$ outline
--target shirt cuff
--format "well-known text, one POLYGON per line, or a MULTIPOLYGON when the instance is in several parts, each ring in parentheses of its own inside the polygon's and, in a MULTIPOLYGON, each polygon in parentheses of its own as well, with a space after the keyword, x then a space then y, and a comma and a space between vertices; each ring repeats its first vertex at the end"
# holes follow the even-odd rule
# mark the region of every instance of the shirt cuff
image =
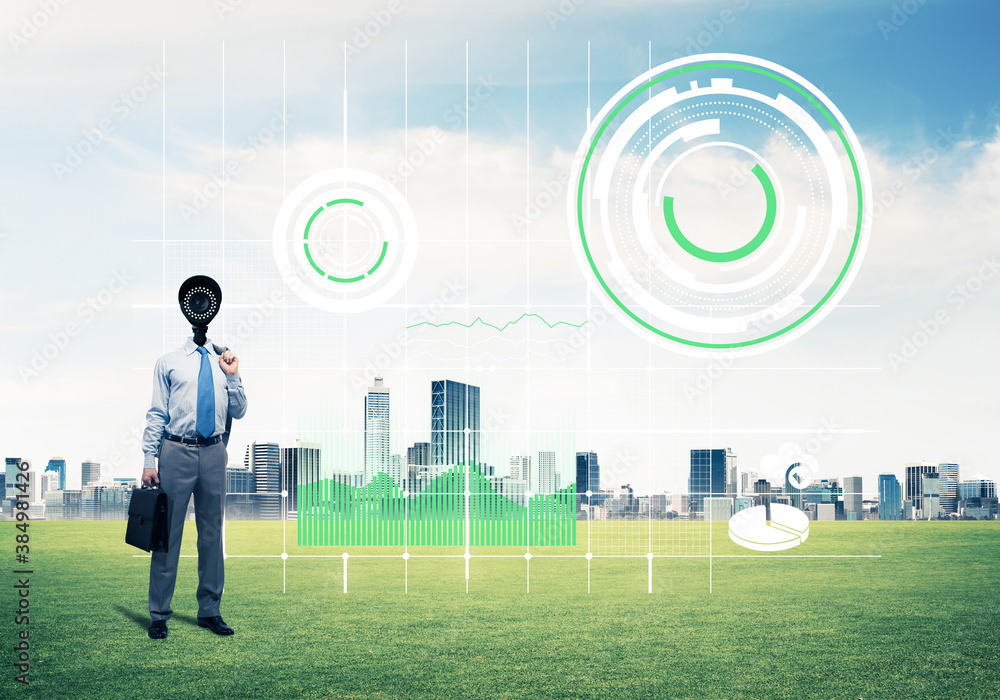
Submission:
POLYGON ((145 453, 144 456, 144 463, 143 468, 156 470, 156 456, 151 454, 145 453))
POLYGON ((233 375, 227 375, 227 385, 234 388, 241 385, 241 380, 238 372, 233 375))

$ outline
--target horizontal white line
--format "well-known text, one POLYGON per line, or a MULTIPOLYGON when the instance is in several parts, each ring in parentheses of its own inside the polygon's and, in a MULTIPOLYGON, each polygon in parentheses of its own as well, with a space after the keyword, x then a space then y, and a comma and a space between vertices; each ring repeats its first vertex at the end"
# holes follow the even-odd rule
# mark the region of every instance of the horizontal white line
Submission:
MULTIPOLYGON (((653 554, 653 558, 808 558, 882 558, 882 555, 731 555, 663 555, 653 554)), ((648 554, 601 554, 591 553, 591 558, 635 558, 648 559, 648 554)), ((465 558, 465 554, 445 554, 433 555, 408 553, 410 558, 465 558)), ((349 558, 403 558, 403 553, 381 555, 359 554, 349 554, 349 558)), ((532 558, 581 558, 586 559, 586 554, 575 555, 554 555, 531 552, 532 558)), ((523 554, 498 555, 488 554, 470 554, 468 558, 525 558, 523 554)), ((290 555, 286 559, 301 558, 328 558, 343 559, 342 554, 328 555, 290 555)), ((227 554, 225 558, 283 558, 279 555, 239 555, 227 554)), ((130 555, 134 558, 151 558, 151 555, 130 555)), ((198 555, 179 555, 183 558, 197 558, 198 555)))

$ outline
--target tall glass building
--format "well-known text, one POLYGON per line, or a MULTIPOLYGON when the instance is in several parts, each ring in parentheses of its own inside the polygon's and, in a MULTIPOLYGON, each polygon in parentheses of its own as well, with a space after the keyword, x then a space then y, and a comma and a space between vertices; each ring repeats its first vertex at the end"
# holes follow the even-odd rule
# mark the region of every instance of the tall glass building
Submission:
POLYGON ((736 456, 730 448, 722 449, 692 449, 690 453, 689 504, 691 512, 704 512, 704 498, 709 497, 723 497, 735 495, 735 482, 736 456))
POLYGON ((923 496, 922 481, 923 476, 928 474, 933 475, 937 475, 938 465, 924 462, 918 463, 908 463, 905 467, 905 485, 904 498, 911 503, 911 505, 914 510, 922 508, 922 500, 923 496))
POLYGON ((294 446, 282 448, 281 467, 281 489, 288 492, 286 518, 291 519, 297 517, 298 507, 298 488, 300 484, 304 485, 320 481, 321 455, 321 445, 297 440, 294 446))
POLYGON ((252 472, 256 489, 256 513, 258 518, 264 520, 281 520, 281 458, 279 445, 275 443, 264 443, 254 442, 248 445, 244 462, 246 467, 252 472))
POLYGON ((372 481, 378 473, 389 473, 390 438, 390 402, 389 389, 385 387, 381 376, 375 376, 373 386, 369 388, 365 398, 364 416, 365 440, 364 484, 372 481))
POLYGON ((958 512, 958 499, 959 465, 955 463, 940 463, 938 467, 940 495, 940 508, 946 514, 958 512))
POLYGON ((49 460, 44 472, 54 472, 58 474, 58 487, 61 491, 66 489, 66 460, 57 457, 49 460))
POLYGON ((480 420, 480 388, 451 380, 436 380, 431 382, 431 463, 436 466, 450 466, 458 464, 480 465, 481 443, 480 420), (466 436, 466 428, 470 432, 466 436))
POLYGON ((888 473, 881 473, 878 480, 879 504, 879 520, 902 520, 902 487, 894 474, 888 473))
MULTIPOLYGON (((592 501, 584 494, 589 490, 596 494, 600 489, 600 467, 597 454, 593 452, 577 452, 576 457, 576 493, 581 494, 577 498, 577 508, 582 503, 587 504, 592 501)), ((600 499, 593 499, 596 506, 600 499)))

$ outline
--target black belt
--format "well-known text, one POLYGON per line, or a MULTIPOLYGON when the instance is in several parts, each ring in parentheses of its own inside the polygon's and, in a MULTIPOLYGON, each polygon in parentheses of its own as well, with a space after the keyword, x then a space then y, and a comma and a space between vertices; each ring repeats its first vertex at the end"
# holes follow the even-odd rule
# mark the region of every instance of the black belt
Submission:
POLYGON ((217 436, 206 438, 202 437, 190 438, 183 437, 164 432, 163 437, 165 439, 189 445, 200 445, 205 446, 217 444, 221 441, 221 436, 217 436))

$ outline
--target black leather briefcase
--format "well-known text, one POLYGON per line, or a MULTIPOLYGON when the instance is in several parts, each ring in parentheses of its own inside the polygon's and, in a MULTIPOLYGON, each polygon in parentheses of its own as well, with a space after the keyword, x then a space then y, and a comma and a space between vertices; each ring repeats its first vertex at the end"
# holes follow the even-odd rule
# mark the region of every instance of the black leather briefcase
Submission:
POLYGON ((168 547, 168 537, 169 531, 167 495, 157 488, 144 487, 133 489, 128 511, 128 520, 125 539, 126 543, 146 551, 166 551, 168 547))

